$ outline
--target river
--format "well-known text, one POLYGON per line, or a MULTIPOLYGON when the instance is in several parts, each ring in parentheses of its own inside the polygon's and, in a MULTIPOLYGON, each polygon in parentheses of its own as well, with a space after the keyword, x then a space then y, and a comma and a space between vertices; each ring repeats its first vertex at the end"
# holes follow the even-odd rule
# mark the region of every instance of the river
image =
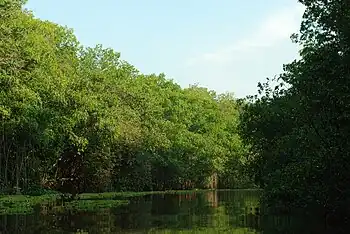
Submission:
POLYGON ((259 192, 252 190, 230 190, 228 191, 215 191, 193 192, 178 194, 158 194, 132 198, 129 205, 93 211, 86 211, 68 210, 64 212, 47 212, 41 207, 35 209, 34 213, 23 215, 0 215, 0 234, 9 233, 106 233, 215 233, 250 234, 325 233, 341 233, 341 230, 326 229, 325 223, 318 219, 312 219, 299 216, 262 214, 259 203, 259 192))

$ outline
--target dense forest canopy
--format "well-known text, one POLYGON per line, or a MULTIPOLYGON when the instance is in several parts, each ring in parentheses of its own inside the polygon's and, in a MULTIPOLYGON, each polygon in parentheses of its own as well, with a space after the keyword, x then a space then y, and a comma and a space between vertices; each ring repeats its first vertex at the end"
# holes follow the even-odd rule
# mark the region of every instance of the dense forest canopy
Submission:
POLYGON ((48 188, 70 193, 132 190, 136 191, 216 187, 218 177, 218 188, 236 188, 253 186, 251 179, 264 190, 264 200, 267 204, 303 207, 320 205, 330 211, 344 210, 349 205, 350 187, 349 135, 350 111, 350 6, 348 0, 299 0, 306 8, 299 33, 292 35, 293 41, 301 45, 300 58, 284 66, 284 72, 274 80, 258 84, 260 96, 253 96, 239 101, 231 94, 219 94, 195 85, 184 89, 162 74, 142 74, 133 66, 120 58, 120 54, 100 45, 92 48, 82 46, 77 40, 72 30, 34 17, 31 12, 23 9, 24 0, 1 0, 0 5, 0 172, 0 189, 7 193, 14 188, 16 192, 29 193, 37 188, 48 188), (281 82, 275 87, 271 84, 276 81, 281 82))
POLYGON ((31 12, 23 9, 24 0, 2 0, 0 4, 0 120, 0 189, 5 192, 15 188, 16 192, 24 192, 29 193, 37 188, 46 188, 73 193, 107 191, 181 189, 186 188, 215 187, 216 178, 219 177, 219 186, 224 188, 249 186, 249 180, 240 173, 246 148, 242 144, 238 132, 240 106, 232 94, 219 94, 194 85, 184 89, 162 74, 141 74, 134 66, 120 59, 120 54, 110 49, 98 45, 92 48, 83 46, 79 43, 71 30, 53 23, 35 18, 31 12))
POLYGON ((281 203, 301 207, 307 207, 311 205, 320 205, 330 211, 336 211, 340 210, 348 212, 350 192, 349 130, 350 116, 350 7, 348 0, 300 0, 306 8, 299 33, 292 36, 293 40, 302 46, 300 53, 302 58, 284 66, 284 73, 277 77, 281 83, 278 87, 272 87, 269 80, 263 84, 259 84, 262 96, 258 98, 251 98, 241 116, 241 136, 245 144, 250 146, 249 169, 256 182, 260 184, 265 191, 265 198, 271 204, 281 203))

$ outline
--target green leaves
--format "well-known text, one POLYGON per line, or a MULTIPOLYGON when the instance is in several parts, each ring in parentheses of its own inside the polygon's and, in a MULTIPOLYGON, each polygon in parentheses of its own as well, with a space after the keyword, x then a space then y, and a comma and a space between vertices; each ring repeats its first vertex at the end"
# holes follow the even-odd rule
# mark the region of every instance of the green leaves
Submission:
POLYGON ((164 74, 141 74, 134 66, 120 59, 120 54, 99 44, 92 48, 80 46, 72 30, 49 22, 36 19, 29 13, 21 9, 23 1, 2 1, 0 5, 1 28, 0 55, 0 148, 5 149, 0 152, 0 188, 11 187, 26 187, 39 184, 74 194, 81 191, 168 189, 184 188, 188 186, 207 187, 208 177, 216 176, 231 178, 221 185, 227 188, 237 184, 244 149, 237 129, 240 108, 233 95, 229 94, 218 95, 212 91, 196 86, 183 89, 172 81, 167 79, 164 74))
POLYGON ((330 209, 342 208, 340 204, 346 205, 344 197, 349 193, 348 182, 350 168, 348 150, 349 129, 347 124, 349 111, 349 54, 349 38, 350 13, 347 6, 348 2, 340 0, 329 1, 313 0, 299 0, 307 7, 305 12, 299 35, 292 36, 296 42, 302 45, 301 59, 284 66, 285 72, 279 77, 288 88, 281 86, 276 88, 272 96, 269 82, 263 84, 259 84, 260 92, 263 96, 245 105, 240 127, 243 140, 245 144, 250 145, 251 154, 248 161, 251 174, 265 187, 266 195, 270 203, 288 198, 292 205, 298 206, 315 202, 330 209))

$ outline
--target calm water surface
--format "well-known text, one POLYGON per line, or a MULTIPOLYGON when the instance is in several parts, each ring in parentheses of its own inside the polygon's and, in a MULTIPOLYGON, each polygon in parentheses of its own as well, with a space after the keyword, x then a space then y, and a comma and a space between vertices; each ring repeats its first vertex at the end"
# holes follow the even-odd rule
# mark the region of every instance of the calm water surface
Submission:
POLYGON ((323 233, 349 233, 338 229, 326 229, 324 222, 319 219, 299 215, 294 217, 283 215, 274 215, 262 214, 259 207, 259 191, 236 190, 232 191, 212 191, 182 194, 149 195, 132 199, 130 204, 126 206, 87 212, 83 211, 50 212, 50 207, 41 206, 36 209, 34 213, 26 215, 0 215, 0 234, 7 233, 123 233, 217 233, 252 234, 323 233))

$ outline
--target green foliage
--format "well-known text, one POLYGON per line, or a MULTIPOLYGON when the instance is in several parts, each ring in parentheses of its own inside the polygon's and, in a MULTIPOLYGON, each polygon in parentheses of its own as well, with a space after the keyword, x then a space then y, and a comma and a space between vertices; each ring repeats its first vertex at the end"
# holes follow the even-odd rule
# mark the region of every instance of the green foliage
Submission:
POLYGON ((207 190, 195 190, 191 191, 187 190, 175 191, 160 191, 138 192, 116 192, 94 193, 81 193, 78 200, 69 201, 65 201, 60 198, 62 194, 52 191, 45 190, 37 188, 37 190, 32 190, 26 195, 0 195, 0 215, 4 214, 8 215, 13 214, 25 214, 34 212, 34 208, 39 205, 44 207, 51 206, 54 212, 66 212, 67 210, 76 211, 96 211, 100 209, 109 208, 129 204, 129 199, 132 198, 155 194, 186 194, 191 192, 194 193, 204 193, 209 191, 207 190), (44 194, 39 194, 39 193, 47 192, 44 194))
POLYGON ((321 205, 331 211, 335 211, 346 208, 348 203, 350 170, 349 157, 349 120, 350 113, 349 90, 350 26, 350 14, 347 1, 341 0, 326 1, 316 0, 300 0, 306 7, 299 34, 293 35, 293 39, 302 46, 300 53, 301 59, 284 66, 284 73, 277 78, 281 83, 273 89, 270 80, 263 84, 259 84, 259 92, 262 96, 245 101, 240 127, 244 143, 250 146, 248 160, 249 170, 254 179, 266 190, 265 198, 271 204, 279 204, 302 207, 313 205, 321 205))
POLYGON ((32 186, 26 190, 23 190, 23 194, 30 196, 34 196, 51 195, 58 195, 58 192, 53 190, 47 189, 37 185, 35 186, 36 185, 32 186))
POLYGON ((67 202, 60 206, 57 206, 53 208, 54 213, 55 212, 65 212, 70 211, 74 212, 85 211, 97 211, 109 208, 112 208, 117 207, 123 205, 127 205, 129 202, 126 200, 75 200, 73 201, 67 202))
POLYGON ((22 9, 23 1, 4 1, 0 7, 0 120, 0 190, 16 189, 15 193, 42 194, 48 192, 37 188, 43 188, 72 194, 73 197, 82 192, 125 191, 134 191, 212 187, 213 179, 216 175, 220 178, 229 178, 219 185, 223 187, 243 187, 247 179, 240 176, 242 154, 245 150, 237 131, 239 106, 232 95, 219 95, 200 87, 194 86, 184 89, 166 78, 164 74, 142 74, 130 64, 120 59, 120 54, 99 45, 92 48, 81 46, 71 30, 53 23, 37 19, 29 12, 22 9))
POLYGON ((40 204, 44 202, 53 201, 54 201, 58 198, 57 194, 50 194, 38 196, 30 196, 18 195, 6 196, 0 197, 0 214, 24 214, 33 212, 33 207, 40 204))

